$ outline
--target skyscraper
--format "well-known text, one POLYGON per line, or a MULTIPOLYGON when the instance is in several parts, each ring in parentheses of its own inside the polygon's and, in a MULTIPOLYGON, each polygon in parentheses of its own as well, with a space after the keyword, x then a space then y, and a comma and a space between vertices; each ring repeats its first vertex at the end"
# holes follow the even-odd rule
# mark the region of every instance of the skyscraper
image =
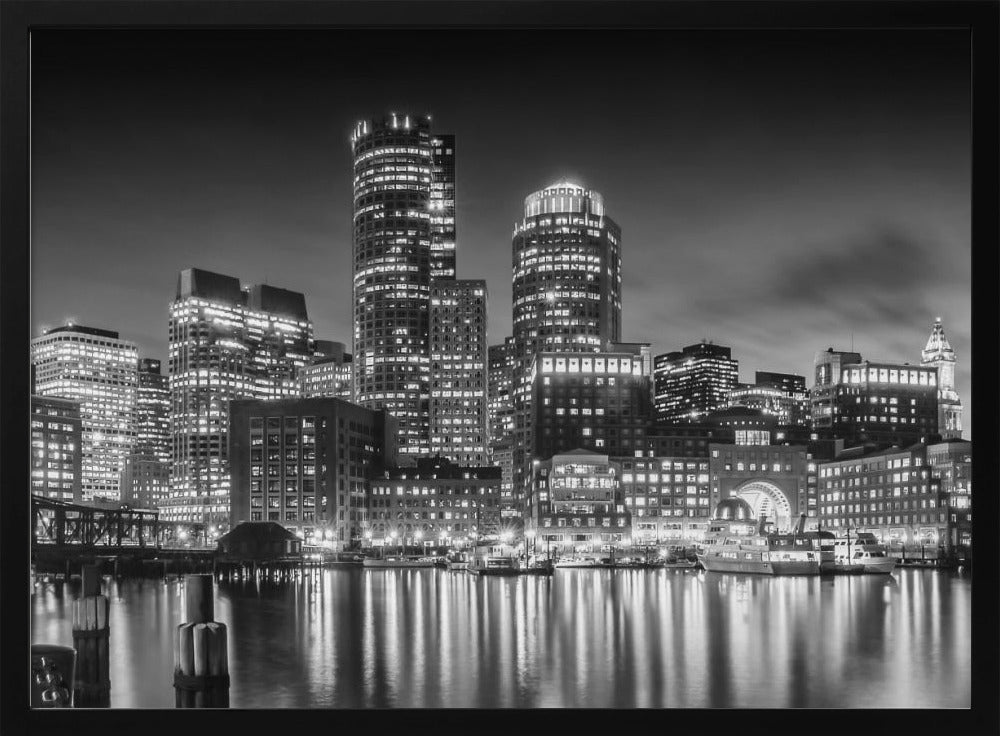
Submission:
POLYGON ((168 377, 161 373, 161 362, 155 359, 143 358, 138 362, 137 435, 134 447, 126 462, 122 484, 122 501, 143 508, 152 508, 168 497, 170 473, 170 394, 168 377))
POLYGON ((82 428, 82 444, 81 495, 84 502, 99 498, 116 501, 121 499, 121 474, 136 437, 137 364, 138 352, 135 343, 120 339, 118 332, 69 324, 48 330, 41 336, 34 338, 31 345, 32 363, 35 369, 36 391, 39 396, 64 398, 79 402, 82 428))
POLYGON ((432 280, 430 307, 430 340, 431 384, 429 408, 431 451, 464 466, 487 466, 488 462, 487 288, 484 280, 442 280, 432 280))
POLYGON ((399 452, 406 454, 428 453, 430 446, 429 409, 430 388, 429 305, 431 274, 454 275, 454 142, 451 136, 431 137, 429 117, 392 114, 386 117, 358 122, 351 137, 354 166, 353 275, 355 398, 363 407, 386 409, 399 420, 399 452))
POLYGON ((656 418, 658 422, 696 421, 710 412, 728 406, 728 393, 738 385, 738 361, 732 358, 730 348, 704 342, 686 347, 681 351, 657 355, 654 364, 655 400, 656 418))
POLYGON ((509 440, 514 427, 512 386, 513 376, 513 337, 506 337, 504 343, 489 346, 488 353, 489 369, 489 405, 490 417, 489 421, 491 446, 509 440))
POLYGON ((324 340, 316 340, 314 353, 310 363, 299 371, 300 391, 301 398, 335 397, 353 402, 353 355, 347 351, 344 343, 324 340))
POLYGON ((530 368, 537 352, 577 352, 596 351, 620 340, 622 315, 621 229, 606 213, 603 198, 599 193, 566 181, 560 181, 525 197, 524 219, 515 226, 512 239, 515 439, 513 455, 515 495, 523 496, 527 486, 526 448, 530 445, 530 368))
POLYGON ((265 285, 254 285, 241 289, 239 279, 198 269, 186 269, 179 274, 175 301, 170 306, 169 333, 169 361, 171 405, 172 465, 170 499, 160 507, 166 520, 227 522, 229 514, 228 429, 229 402, 233 399, 268 399, 298 396, 298 372, 310 359, 313 337, 303 294, 265 285))
POLYGON ((30 399, 31 417, 31 494, 69 502, 81 502, 81 472, 82 464, 80 403, 65 399, 32 395, 30 399))
POLYGON ((955 389, 955 376, 956 356, 945 334, 941 319, 935 321, 932 332, 922 353, 921 365, 937 367, 938 373, 938 430, 944 439, 961 439, 963 430, 962 423, 962 403, 955 389))

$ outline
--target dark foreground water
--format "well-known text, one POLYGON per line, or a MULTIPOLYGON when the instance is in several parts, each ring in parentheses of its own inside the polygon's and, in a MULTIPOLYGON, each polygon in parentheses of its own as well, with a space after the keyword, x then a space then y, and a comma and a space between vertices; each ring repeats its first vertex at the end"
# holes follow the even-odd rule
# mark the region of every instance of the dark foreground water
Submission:
MULTIPOLYGON (((968 707, 970 702, 971 577, 945 572, 900 569, 891 576, 779 578, 685 571, 557 570, 553 577, 486 578, 434 569, 409 570, 327 570, 287 584, 218 584, 215 618, 228 625, 232 707, 776 707, 968 707)), ((112 707, 174 707, 172 638, 175 625, 182 622, 183 585, 173 582, 107 580, 103 589, 110 598, 112 707)), ((79 582, 38 584, 32 597, 32 643, 71 644, 71 602, 78 594, 79 582)))

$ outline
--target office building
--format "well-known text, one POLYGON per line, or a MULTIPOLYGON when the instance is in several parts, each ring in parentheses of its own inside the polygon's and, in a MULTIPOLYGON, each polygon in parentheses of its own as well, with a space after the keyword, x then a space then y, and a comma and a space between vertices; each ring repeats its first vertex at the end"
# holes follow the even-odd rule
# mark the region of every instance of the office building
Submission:
POLYGON ((950 547, 972 547, 972 442, 953 438, 927 446, 927 462, 931 469, 933 477, 939 481, 941 493, 947 504, 950 547))
POLYGON ((160 360, 144 358, 139 360, 137 403, 137 435, 134 447, 126 462, 122 484, 122 501, 138 508, 155 508, 168 497, 171 465, 170 396, 168 377, 162 373, 160 360))
POLYGON ((311 362, 300 369, 299 373, 300 389, 300 397, 305 398, 334 397, 349 401, 353 401, 353 363, 352 354, 347 351, 344 343, 324 340, 315 340, 311 362))
POLYGON ((687 346, 682 350, 656 356, 654 362, 654 396, 656 420, 662 423, 673 423, 681 421, 696 422, 710 412, 727 406, 730 391, 736 387, 738 382, 738 361, 732 358, 730 348, 702 341, 698 344, 687 346))
POLYGON ((82 500, 81 484, 82 478, 82 422, 79 402, 61 398, 32 395, 30 399, 31 463, 31 493, 47 498, 77 503, 82 500))
POLYGON ((369 504, 370 521, 365 532, 365 546, 395 546, 407 547, 460 546, 471 544, 481 538, 497 538, 501 531, 500 498, 501 470, 493 466, 470 467, 458 465, 440 457, 418 458, 414 467, 387 469, 373 481, 369 504))
POLYGON ((169 310, 169 366, 171 401, 171 486, 168 500, 160 505, 162 518, 172 521, 204 521, 225 527, 229 520, 230 503, 228 454, 229 409, 232 399, 276 399, 299 396, 299 372, 310 362, 314 330, 307 314, 304 294, 266 285, 252 285, 241 289, 239 279, 198 269, 186 269, 179 274, 175 300, 169 310))
POLYGON ((429 408, 431 451, 463 466, 484 466, 489 464, 487 302, 487 289, 485 280, 466 280, 442 279, 432 281, 430 304, 430 340, 431 382, 429 408))
POLYGON ((930 336, 921 356, 921 366, 937 368, 938 377, 938 431, 944 439, 961 439, 963 430, 962 423, 962 403, 955 389, 955 377, 956 355, 947 338, 940 317, 935 322, 930 336))
POLYGON ((299 534, 307 544, 327 543, 338 549, 359 545, 368 520, 367 501, 373 478, 395 463, 396 421, 384 411, 373 411, 337 398, 296 398, 273 400, 232 400, 229 414, 230 498, 232 525, 245 521, 275 521, 299 534))
POLYGON ((632 540, 632 520, 625 504, 621 487, 621 466, 609 459, 608 455, 577 449, 534 463, 527 495, 525 526, 527 535, 535 539, 537 553, 555 556, 562 554, 598 553, 630 545, 632 540))
POLYGON ((513 384, 514 362, 513 337, 506 337, 504 343, 488 346, 489 378, 488 395, 490 444, 495 445, 505 442, 509 444, 514 428, 513 403, 513 384))
POLYGON ((455 212, 456 202, 455 135, 433 135, 431 139, 430 243, 430 275, 432 279, 456 279, 456 225, 455 212))
POLYGON ((809 396, 803 376, 757 371, 754 384, 739 384, 728 393, 728 405, 732 407, 740 406, 759 410, 767 415, 774 416, 777 426, 811 426, 809 396))
POLYGON ((707 529, 711 502, 708 451, 701 457, 682 456, 632 457, 612 458, 621 466, 621 486, 625 507, 631 513, 633 542, 638 546, 657 545, 682 545, 700 539, 707 529))
POLYGON ((747 501, 757 520, 762 516, 778 530, 786 531, 793 528, 802 513, 809 516, 808 479, 809 468, 808 447, 795 445, 746 444, 710 443, 709 470, 711 481, 710 507, 714 510, 718 503, 728 498, 737 497, 747 501))
POLYGON ((121 500, 121 475, 136 438, 136 419, 138 351, 135 343, 120 338, 117 332, 69 324, 48 330, 31 342, 31 356, 35 374, 35 393, 40 396, 68 399, 79 403, 82 435, 81 498, 84 502, 102 498, 116 503, 121 500))

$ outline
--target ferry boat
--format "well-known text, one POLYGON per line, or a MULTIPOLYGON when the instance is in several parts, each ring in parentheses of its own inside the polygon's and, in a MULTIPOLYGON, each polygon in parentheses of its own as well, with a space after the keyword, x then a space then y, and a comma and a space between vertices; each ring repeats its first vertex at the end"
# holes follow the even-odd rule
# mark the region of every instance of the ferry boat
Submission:
POLYGON ((804 532, 805 516, 801 516, 794 531, 790 533, 765 532, 765 516, 756 524, 748 505, 740 499, 727 499, 722 502, 697 553, 698 560, 707 571, 778 575, 819 575, 824 552, 821 548, 823 541, 834 535, 827 532, 804 532))
POLYGON ((835 560, 837 568, 847 571, 855 570, 870 574, 891 574, 897 565, 896 559, 888 554, 886 546, 880 543, 873 533, 865 532, 858 532, 853 538, 849 536, 835 540, 834 546, 835 560))
POLYGON ((429 568, 434 567, 436 561, 432 558, 414 558, 399 556, 387 556, 382 558, 366 557, 362 562, 362 566, 366 568, 429 568))

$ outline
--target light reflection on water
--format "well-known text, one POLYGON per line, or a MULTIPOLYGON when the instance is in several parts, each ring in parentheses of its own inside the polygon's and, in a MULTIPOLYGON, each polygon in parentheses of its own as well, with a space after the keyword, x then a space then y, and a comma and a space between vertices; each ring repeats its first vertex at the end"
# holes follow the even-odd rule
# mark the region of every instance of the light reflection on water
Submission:
MULTIPOLYGON (((487 578, 432 569, 405 570, 325 570, 291 583, 222 583, 216 589, 216 619, 228 625, 232 707, 616 707, 969 707, 970 697, 971 633, 971 578, 951 573, 908 569, 886 576, 780 578, 676 571, 558 570, 553 577, 487 578)), ((182 585, 174 581, 114 581, 107 577, 104 590, 110 599, 112 706, 117 707, 174 707, 172 637, 183 611, 182 585)), ((40 583, 32 597, 32 642, 71 645, 71 605, 80 584, 40 583)))

